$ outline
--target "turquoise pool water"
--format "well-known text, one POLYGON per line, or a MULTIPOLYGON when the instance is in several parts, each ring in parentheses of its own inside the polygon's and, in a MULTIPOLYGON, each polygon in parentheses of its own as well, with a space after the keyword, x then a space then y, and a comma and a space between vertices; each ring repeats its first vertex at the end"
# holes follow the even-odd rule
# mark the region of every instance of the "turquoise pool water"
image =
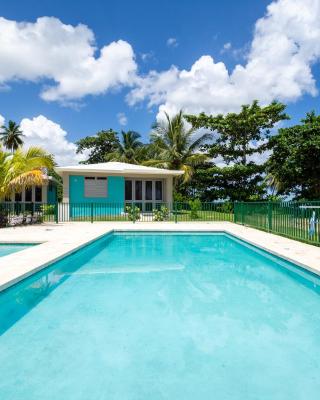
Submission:
POLYGON ((165 400, 213 399, 222 400, 319 400, 320 386, 320 300, 319 279, 283 261, 222 234, 157 234, 117 233, 105 237, 59 262, 46 270, 0 294, 0 400, 7 400, 165 400))
POLYGON ((6 244, 0 243, 0 257, 8 255, 28 248, 31 246, 33 246, 33 244, 6 244))

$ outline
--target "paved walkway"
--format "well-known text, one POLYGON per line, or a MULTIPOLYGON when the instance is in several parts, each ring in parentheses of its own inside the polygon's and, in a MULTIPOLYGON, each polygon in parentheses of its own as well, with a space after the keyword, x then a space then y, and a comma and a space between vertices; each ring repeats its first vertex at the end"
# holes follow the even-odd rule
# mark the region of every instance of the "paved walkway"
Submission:
POLYGON ((0 291, 27 277, 90 242, 113 230, 186 231, 222 231, 233 235, 249 243, 295 263, 302 267, 320 275, 320 248, 288 239, 251 228, 245 227, 229 222, 188 222, 175 224, 170 222, 157 222, 147 223, 139 222, 135 224, 127 222, 96 222, 92 224, 87 222, 71 222, 67 223, 34 225, 30 226, 0 229, 0 243, 32 243, 37 242, 42 244, 0 258, 0 291))

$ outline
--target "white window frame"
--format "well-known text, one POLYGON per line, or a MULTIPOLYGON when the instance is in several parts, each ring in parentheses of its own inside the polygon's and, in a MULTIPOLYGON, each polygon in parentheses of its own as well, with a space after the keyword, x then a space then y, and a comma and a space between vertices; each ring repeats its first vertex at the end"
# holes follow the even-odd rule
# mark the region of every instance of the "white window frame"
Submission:
POLYGON ((164 202, 165 196, 165 179, 157 178, 149 178, 151 179, 145 178, 127 178, 124 180, 129 181, 131 181, 132 185, 132 199, 130 200, 124 200, 128 203, 133 202, 139 203, 140 202, 144 204, 147 203, 160 203, 164 202), (140 200, 136 200, 135 195, 135 182, 138 181, 142 181, 142 199, 140 200), (152 200, 146 200, 145 197, 145 193, 146 181, 152 181, 152 200), (156 181, 161 181, 162 183, 162 199, 160 200, 156 200, 156 181))

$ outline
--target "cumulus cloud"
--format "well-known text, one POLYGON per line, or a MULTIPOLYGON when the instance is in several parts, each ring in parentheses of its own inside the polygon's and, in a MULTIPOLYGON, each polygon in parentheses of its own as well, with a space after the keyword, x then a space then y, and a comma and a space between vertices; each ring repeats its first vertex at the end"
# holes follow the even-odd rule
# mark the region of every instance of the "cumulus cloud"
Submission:
POLYGON ((168 38, 166 43, 168 47, 173 47, 171 48, 177 47, 179 43, 178 42, 176 38, 172 37, 170 38, 168 38))
POLYGON ((121 112, 117 114, 117 118, 120 125, 123 126, 127 125, 127 121, 128 123, 126 115, 123 113, 121 112))
POLYGON ((33 146, 40 146, 42 147, 55 156, 55 160, 59 166, 74 164, 77 164, 86 158, 86 154, 76 154, 76 145, 67 139, 67 132, 62 129, 60 125, 48 119, 44 115, 40 115, 31 119, 27 118, 22 119, 20 126, 25 136, 24 139, 24 143, 26 147, 33 146))
POLYGON ((160 72, 152 71, 144 77, 138 78, 137 85, 129 94, 127 98, 128 103, 133 105, 140 101, 147 100, 149 107, 159 106, 159 118, 164 110, 172 114, 182 108, 186 113, 198 113, 202 111, 213 114, 239 110, 240 105, 258 99, 263 103, 267 103, 275 99, 282 101, 295 101, 304 94, 317 95, 316 85, 311 69, 314 63, 318 62, 320 57, 320 0, 278 0, 271 3, 268 7, 265 16, 256 22, 253 39, 244 65, 239 64, 230 72, 223 62, 216 62, 211 55, 203 55, 193 64, 190 70, 182 70, 175 66, 166 71, 160 72))
POLYGON ((88 94, 96 95, 124 85, 131 85, 134 79, 137 67, 133 50, 130 44, 122 40, 116 41, 102 47, 99 51, 95 46, 95 38, 93 33, 87 26, 80 24, 76 26, 63 24, 59 19, 51 17, 40 17, 33 23, 21 23, 0 17, 0 85, 5 86, 8 82, 20 79, 37 82, 45 80, 53 81, 55 83, 44 86, 41 94, 42 98, 48 101, 60 101, 67 102, 71 100, 80 99, 88 94))

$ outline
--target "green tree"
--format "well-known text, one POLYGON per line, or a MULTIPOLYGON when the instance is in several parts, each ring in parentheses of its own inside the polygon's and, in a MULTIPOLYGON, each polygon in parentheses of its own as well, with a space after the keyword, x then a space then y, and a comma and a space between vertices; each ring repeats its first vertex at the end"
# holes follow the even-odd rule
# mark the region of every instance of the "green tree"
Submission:
POLYGON ((221 167, 217 166, 213 163, 206 163, 198 166, 194 174, 190 183, 186 188, 186 196, 198 196, 203 202, 208 202, 221 199, 228 199, 232 201, 243 199, 250 200, 260 198, 264 195, 264 188, 259 185, 261 181, 261 174, 264 170, 264 165, 258 166, 252 163, 244 166, 239 164, 221 167), (257 173, 258 167, 260 167, 260 173, 257 173), (259 190, 256 189, 258 185, 259 190))
POLYGON ((143 160, 145 153, 143 150, 144 145, 140 140, 141 135, 134 131, 129 131, 127 132, 121 131, 122 138, 121 142, 118 142, 117 147, 114 151, 107 154, 105 158, 108 161, 116 161, 129 163, 133 164, 137 164, 143 160))
POLYGON ((8 126, 3 125, 1 128, 2 130, 0 133, 0 139, 5 147, 13 153, 16 150, 21 146, 23 145, 23 141, 22 137, 24 136, 22 130, 21 132, 20 126, 13 121, 9 119, 8 126))
POLYGON ((272 102, 270 105, 263 107, 259 105, 258 101, 254 101, 251 105, 243 105, 239 113, 229 113, 225 115, 208 116, 203 113, 197 116, 190 115, 185 118, 191 123, 194 128, 205 128, 215 132, 217 136, 215 142, 205 146, 205 149, 213 159, 220 157, 225 164, 222 168, 214 167, 205 172, 206 178, 208 181, 211 173, 212 185, 207 181, 206 183, 213 191, 217 191, 225 198, 229 198, 233 200, 246 200, 252 198, 262 197, 265 193, 265 188, 263 175, 264 169, 264 160, 262 156, 264 152, 270 148, 269 138, 276 123, 289 118, 285 112, 285 105, 277 102, 272 102))
POLYGON ((117 150, 119 144, 119 140, 116 132, 111 129, 109 130, 105 130, 99 131, 96 135, 83 138, 76 142, 77 148, 76 152, 81 154, 84 153, 89 152, 87 160, 82 162, 84 164, 88 164, 101 163, 106 161, 106 156, 110 153, 112 153, 117 150))
POLYGON ((53 169, 54 165, 53 157, 40 147, 31 147, 25 151, 19 147, 13 155, 0 149, 0 199, 2 199, 13 191, 21 191, 23 187, 29 187, 33 185, 42 185, 45 180, 45 176, 43 172, 43 168, 48 170, 53 169))
POLYGON ((184 183, 189 182, 196 166, 206 161, 209 157, 203 152, 199 152, 200 147, 212 137, 210 133, 195 135, 196 128, 185 126, 187 125, 182 111, 171 118, 165 112, 165 121, 158 122, 153 126, 153 130, 151 134, 151 143, 155 157, 144 164, 157 167, 184 171, 183 180, 184 183))
POLYGON ((286 128, 279 129, 279 133, 270 139, 273 148, 273 152, 268 161, 267 166, 267 180, 271 187, 273 187, 278 194, 285 195, 293 195, 297 198, 316 199, 320 199, 320 115, 316 116, 315 111, 307 114, 306 118, 301 120, 301 124, 286 128))

